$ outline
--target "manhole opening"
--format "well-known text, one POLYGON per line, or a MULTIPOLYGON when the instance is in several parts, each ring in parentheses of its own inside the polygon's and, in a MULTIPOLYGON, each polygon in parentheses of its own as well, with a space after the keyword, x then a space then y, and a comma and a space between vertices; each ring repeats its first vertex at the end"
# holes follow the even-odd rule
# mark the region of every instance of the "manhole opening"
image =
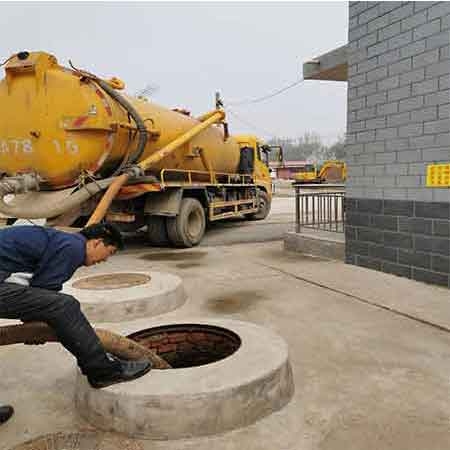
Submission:
POLYGON ((219 361, 231 355, 238 350, 241 344, 241 340, 237 334, 227 329, 209 325, 187 324, 178 324, 152 328, 136 332, 128 336, 131 339, 152 350, 168 362, 174 369, 200 366, 219 361))
POLYGON ((89 290, 102 290, 126 288, 142 285, 150 282, 151 278, 149 275, 137 273, 112 273, 110 274, 106 274, 86 277, 76 281, 71 285, 75 288, 89 290))

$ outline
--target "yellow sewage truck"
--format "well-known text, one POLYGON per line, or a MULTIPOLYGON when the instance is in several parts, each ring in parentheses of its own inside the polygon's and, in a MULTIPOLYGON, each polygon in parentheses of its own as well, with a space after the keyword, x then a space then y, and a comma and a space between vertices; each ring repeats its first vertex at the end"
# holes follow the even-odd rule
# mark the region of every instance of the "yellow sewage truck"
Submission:
POLYGON ((259 220, 268 216, 271 203, 271 181, 267 165, 269 148, 255 136, 230 136, 220 99, 216 96, 216 108, 200 117, 193 117, 185 110, 171 110, 144 99, 127 96, 123 93, 124 83, 116 78, 106 80, 83 70, 60 66, 54 56, 43 52, 21 52, 9 58, 4 66, 5 76, 0 82, 0 213, 11 222, 18 218, 46 218, 49 225, 79 227, 106 219, 120 225, 123 230, 131 231, 146 227, 148 240, 155 245, 169 244, 182 247, 194 246, 202 240, 208 222, 235 217, 259 220))

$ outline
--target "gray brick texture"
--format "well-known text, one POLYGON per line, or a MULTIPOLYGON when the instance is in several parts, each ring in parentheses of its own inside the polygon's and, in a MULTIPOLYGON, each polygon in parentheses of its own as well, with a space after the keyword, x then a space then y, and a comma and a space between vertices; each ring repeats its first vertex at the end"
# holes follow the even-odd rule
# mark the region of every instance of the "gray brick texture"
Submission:
POLYGON ((348 168, 346 214, 346 262, 450 288, 450 188, 426 188, 426 170, 429 163, 450 162, 450 2, 349 2, 349 25, 349 79, 347 160, 348 168))
MULTIPOLYGON (((420 281, 439 285, 450 288, 450 204, 446 202, 423 202, 408 200, 386 200, 362 198, 346 198, 346 259, 349 263, 414 279, 420 281)), ((405 183, 416 183, 416 177, 404 176, 405 183)))
POLYGON ((384 199, 450 202, 450 188, 426 188, 426 172, 428 163, 450 162, 450 2, 349 2, 349 46, 354 49, 349 56, 351 67, 348 77, 348 146, 356 144, 360 146, 360 152, 348 152, 349 184, 353 193, 361 197, 374 198, 375 194, 384 199))

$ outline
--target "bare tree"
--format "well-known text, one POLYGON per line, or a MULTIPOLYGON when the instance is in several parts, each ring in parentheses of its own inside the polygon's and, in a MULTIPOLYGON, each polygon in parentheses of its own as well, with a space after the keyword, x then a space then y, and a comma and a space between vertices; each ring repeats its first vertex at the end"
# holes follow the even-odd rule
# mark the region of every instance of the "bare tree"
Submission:
POLYGON ((271 145, 279 145, 283 147, 284 157, 285 161, 308 161, 322 163, 326 160, 335 159, 342 160, 345 156, 344 146, 345 142, 345 137, 339 137, 336 142, 328 146, 324 144, 319 134, 314 132, 307 132, 299 138, 275 138, 267 142, 271 145))
POLYGON ((148 98, 152 97, 155 93, 159 91, 159 86, 155 84, 148 84, 142 89, 137 91, 134 95, 135 97, 142 98, 148 98))

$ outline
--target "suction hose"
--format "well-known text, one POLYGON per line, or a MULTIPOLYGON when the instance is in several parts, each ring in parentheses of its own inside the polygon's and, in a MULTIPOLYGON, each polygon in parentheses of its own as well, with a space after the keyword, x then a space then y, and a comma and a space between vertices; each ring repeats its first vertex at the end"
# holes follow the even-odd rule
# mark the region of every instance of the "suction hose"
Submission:
MULTIPOLYGON (((104 329, 95 329, 97 335, 106 351, 115 355, 120 358, 128 360, 136 360, 144 358, 148 358, 156 369, 170 369, 171 367, 167 362, 152 351, 132 340, 104 329)), ((26 324, 3 326, 0 327, 0 346, 23 343, 29 345, 43 344, 47 342, 57 342, 58 340, 53 331, 47 324, 40 322, 31 322, 26 324)))
POLYGON ((140 159, 145 149, 148 137, 147 134, 147 129, 144 122, 135 108, 129 101, 116 90, 119 89, 123 89, 124 85, 120 80, 112 80, 108 82, 87 71, 76 68, 69 59, 69 64, 76 74, 85 79, 93 81, 99 86, 114 100, 122 106, 133 119, 135 121, 139 137, 138 143, 136 151, 126 163, 133 164, 140 159), (119 81, 115 89, 114 86, 115 82, 119 81))
MULTIPOLYGON (((114 100, 118 103, 126 110, 136 123, 137 130, 139 134, 139 138, 136 150, 129 160, 122 163, 124 165, 133 165, 139 160, 144 152, 148 139, 146 126, 144 122, 137 111, 130 102, 129 102, 107 82, 89 74, 88 77, 92 79, 114 100)), ((117 177, 113 181, 99 203, 96 209, 90 218, 87 224, 87 226, 100 222, 104 217, 110 205, 117 194, 120 190, 128 181, 130 177, 130 173, 125 171, 126 172, 117 177)))
POLYGON ((21 207, 17 205, 6 203, 4 197, 9 194, 16 194, 39 189, 39 178, 33 175, 21 175, 23 176, 5 178, 0 180, 0 213, 10 217, 34 219, 55 217, 65 213, 78 206, 99 192, 109 187, 115 178, 104 179, 87 184, 60 202, 55 204, 32 204, 28 205, 26 211, 21 207))
POLYGON ((147 129, 144 122, 141 117, 137 111, 130 102, 118 92, 109 84, 105 81, 97 78, 95 78, 95 82, 114 100, 122 106, 130 115, 136 123, 137 130, 139 134, 139 138, 136 151, 127 162, 129 164, 133 164, 138 161, 141 157, 145 149, 147 142, 148 138, 147 133, 147 129))

